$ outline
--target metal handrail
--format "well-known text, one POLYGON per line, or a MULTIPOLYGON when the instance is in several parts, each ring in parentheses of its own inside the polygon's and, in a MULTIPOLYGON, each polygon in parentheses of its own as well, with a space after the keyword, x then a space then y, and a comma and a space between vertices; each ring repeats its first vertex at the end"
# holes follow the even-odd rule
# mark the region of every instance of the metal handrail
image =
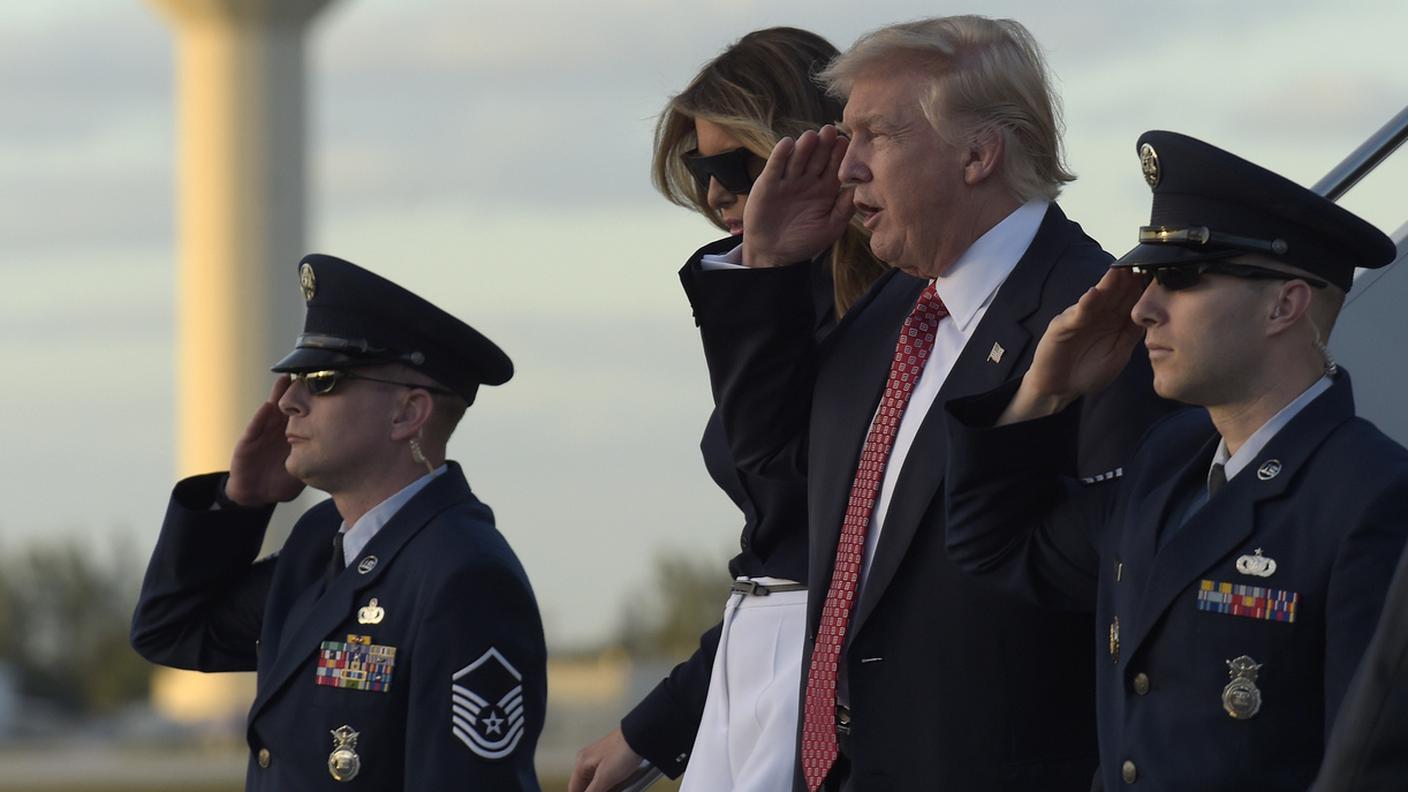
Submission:
POLYGON ((1404 108, 1313 186, 1314 191, 1333 201, 1338 199, 1408 139, 1408 106, 1404 108))

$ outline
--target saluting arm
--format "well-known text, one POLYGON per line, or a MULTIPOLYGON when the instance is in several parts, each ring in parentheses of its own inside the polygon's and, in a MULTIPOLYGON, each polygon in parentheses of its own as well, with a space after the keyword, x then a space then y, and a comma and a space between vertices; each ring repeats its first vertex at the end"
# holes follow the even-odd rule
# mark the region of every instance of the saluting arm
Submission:
POLYGON ((805 475, 811 397, 819 351, 815 336, 817 318, 809 264, 843 235, 854 210, 848 190, 844 190, 836 174, 848 143, 829 125, 820 131, 779 141, 749 195, 745 213, 740 268, 705 272, 699 264, 703 254, 725 252, 728 248, 712 247, 699 251, 680 273, 701 331, 715 399, 734 460, 741 469, 759 476, 794 480, 805 475))
POLYGON ((993 420, 1011 398, 1016 382, 988 394, 954 401, 946 406, 949 431, 949 459, 946 477, 946 549, 952 561, 967 573, 991 579, 1004 589, 1039 605, 1084 612, 1093 609, 1099 562, 1094 537, 1104 522, 1118 486, 1113 479, 1085 484, 1064 475, 1074 468, 1079 420, 1075 408, 1048 417, 996 427, 993 420))
POLYGON ((287 420, 277 404, 291 382, 286 375, 275 380, 269 398, 258 407, 235 449, 229 474, 212 474, 185 479, 174 488, 162 529, 145 577, 132 624, 131 643, 139 654, 157 664, 203 671, 252 671, 257 667, 256 645, 262 625, 265 604, 276 561, 272 558, 255 563, 275 503, 294 499, 305 486, 283 468, 289 449, 285 434, 287 420))
POLYGON ((951 454, 947 474, 947 548, 951 558, 967 572, 993 577, 1005 588, 1041 604, 1084 610, 1092 609, 1099 568, 1097 542, 1118 488, 1115 470, 1090 471, 1091 464, 1121 464, 1133 450, 1148 421, 1168 407, 1153 396, 1144 366, 1129 361, 1143 331, 1130 320, 1130 310, 1142 292, 1143 282, 1126 271, 1112 269, 1076 302, 1052 320, 1024 377, 989 394, 947 404, 951 454), (1075 480, 1078 469, 1093 473, 1091 481, 1075 480))
POLYGON ((265 602, 276 561, 272 558, 255 562, 273 506, 258 509, 214 508, 216 490, 225 478, 222 473, 184 479, 174 489, 162 531, 146 573, 132 623, 131 644, 141 656, 160 665, 199 671, 253 671, 257 665, 256 645, 262 625, 265 602))

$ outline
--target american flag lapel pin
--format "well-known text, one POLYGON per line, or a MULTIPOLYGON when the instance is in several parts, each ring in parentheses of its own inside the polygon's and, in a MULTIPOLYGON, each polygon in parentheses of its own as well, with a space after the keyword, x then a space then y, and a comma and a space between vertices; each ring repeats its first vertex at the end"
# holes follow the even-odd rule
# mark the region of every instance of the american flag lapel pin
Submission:
POLYGON ((1005 351, 1003 347, 998 343, 995 342, 992 347, 987 358, 988 362, 993 363, 1000 363, 1002 357, 1005 351))

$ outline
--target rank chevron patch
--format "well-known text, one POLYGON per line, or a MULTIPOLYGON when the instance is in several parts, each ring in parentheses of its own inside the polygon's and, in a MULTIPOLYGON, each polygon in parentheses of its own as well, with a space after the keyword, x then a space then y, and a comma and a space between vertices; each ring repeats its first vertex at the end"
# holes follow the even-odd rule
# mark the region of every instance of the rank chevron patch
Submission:
POLYGON ((452 733, 475 754, 485 759, 496 760, 510 755, 518 745, 525 730, 523 706, 522 676, 496 648, 491 647, 482 656, 452 675, 452 733))

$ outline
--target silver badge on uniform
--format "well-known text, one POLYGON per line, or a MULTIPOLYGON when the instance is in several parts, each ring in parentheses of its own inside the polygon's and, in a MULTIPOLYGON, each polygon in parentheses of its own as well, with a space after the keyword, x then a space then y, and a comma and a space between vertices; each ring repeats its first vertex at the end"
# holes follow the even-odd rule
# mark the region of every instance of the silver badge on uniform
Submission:
POLYGON ((1161 178, 1161 171, 1158 156, 1153 146, 1148 143, 1143 143, 1139 150, 1141 169, 1145 180, 1151 189, 1157 186, 1161 178))
POLYGON ((305 262, 301 264, 299 273, 300 283, 300 289, 305 301, 311 301, 315 295, 316 291, 316 277, 313 269, 310 263, 305 262))
POLYGON ((452 675, 452 733, 477 756, 490 760, 501 759, 510 755, 518 745, 525 730, 522 676, 497 649, 491 647, 478 659, 452 675))
POLYGON ((334 741, 334 747, 329 756, 327 765, 330 774, 337 782, 345 782, 353 780, 358 774, 360 770, 360 758, 356 752, 356 745, 359 734, 348 725, 343 725, 330 732, 334 741))
POLYGON ((1222 703, 1225 710, 1232 718, 1240 720, 1250 719, 1259 712, 1262 702, 1261 692, 1255 684, 1259 670, 1262 666, 1248 656, 1243 655, 1235 659, 1226 661, 1231 679, 1222 692, 1222 703))
POLYGON ((1236 562, 1236 568, 1239 573, 1261 577, 1269 577, 1277 570, 1277 564, 1275 560, 1264 556, 1262 548, 1256 548, 1253 555, 1241 555, 1236 562))
POLYGON ((367 605, 359 609, 358 614, 358 623, 364 625, 369 624, 374 625, 379 624, 383 621, 385 613, 383 608, 379 606, 378 599, 374 597, 369 600, 367 605))
POLYGON ((378 558, 374 555, 369 555, 361 560, 357 567, 358 573, 364 575, 369 573, 375 568, 378 563, 378 558))
POLYGON ((1278 475, 1282 468, 1282 463, 1276 459, 1271 459, 1266 461, 1258 468, 1257 473, 1258 479, 1264 481, 1270 480, 1278 475))

